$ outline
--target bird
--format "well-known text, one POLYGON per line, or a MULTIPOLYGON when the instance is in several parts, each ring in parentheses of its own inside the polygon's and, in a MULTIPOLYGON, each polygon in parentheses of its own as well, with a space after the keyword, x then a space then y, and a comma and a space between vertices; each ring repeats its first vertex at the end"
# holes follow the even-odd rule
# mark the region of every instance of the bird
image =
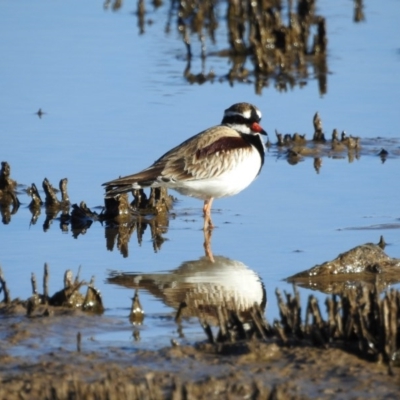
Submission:
POLYGON ((104 183, 106 193, 104 198, 115 198, 122 194, 137 189, 149 187, 165 187, 176 191, 181 194, 203 200, 204 230, 215 228, 211 219, 211 208, 213 199, 226 197, 235 195, 250 185, 259 174, 264 163, 265 155, 265 146, 262 136, 268 133, 259 125, 263 114, 257 107, 249 103, 241 102, 232 105, 224 111, 222 122, 218 125, 209 128, 191 137, 167 152, 158 159, 149 167, 139 172, 104 183))

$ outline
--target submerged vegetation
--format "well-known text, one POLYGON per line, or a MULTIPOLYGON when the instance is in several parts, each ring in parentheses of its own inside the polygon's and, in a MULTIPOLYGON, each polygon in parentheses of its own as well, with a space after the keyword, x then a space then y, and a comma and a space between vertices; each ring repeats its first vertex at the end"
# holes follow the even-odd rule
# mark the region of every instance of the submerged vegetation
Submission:
MULTIPOLYGON (((307 84, 309 80, 317 79, 320 94, 324 95, 327 91, 329 71, 327 57, 329 43, 325 17, 319 14, 316 0, 282 1, 284 0, 260 1, 241 0, 233 1, 170 0, 170 2, 137 0, 135 13, 140 34, 146 34, 146 26, 155 23, 149 15, 167 4, 168 12, 165 30, 168 35, 175 28, 181 39, 185 52, 184 78, 191 84, 203 84, 208 81, 228 82, 231 86, 237 83, 254 84, 255 92, 260 94, 264 88, 274 87, 277 91, 286 91, 296 86, 301 87, 307 84), (229 71, 221 72, 205 65, 211 65, 216 58, 225 58, 229 60, 229 71), (193 72, 193 64, 200 59, 202 72, 193 72), (218 50, 208 50, 209 46, 218 50)), ((354 22, 364 21, 363 0, 354 0, 354 22)), ((125 3, 121 0, 106 0, 103 8, 118 11, 125 3)))
MULTIPOLYGON (((45 199, 33 182, 31 186, 19 185, 11 176, 11 168, 8 162, 2 161, 0 173, 0 209, 3 224, 10 223, 12 215, 18 212, 21 203, 18 197, 22 192, 31 197, 29 208, 32 215, 30 223, 35 225, 44 207, 46 217, 42 227, 45 232, 50 228, 53 220, 58 219, 60 223, 60 228, 64 233, 70 228, 75 238, 87 231, 94 222, 104 223, 108 250, 112 250, 116 244, 124 258, 128 256, 128 244, 132 235, 136 230, 138 243, 142 242, 144 232, 149 225, 155 250, 159 251, 164 240, 163 235, 167 232, 170 218, 173 214, 174 197, 169 194, 165 188, 152 188, 148 194, 142 189, 132 190, 133 200, 130 200, 128 194, 122 195, 117 198, 105 199, 103 210, 99 213, 90 209, 84 201, 78 203, 71 203, 67 190, 68 178, 60 179, 58 191, 45 177, 42 184, 45 199)), ((340 160, 347 159, 350 163, 362 156, 374 156, 383 163, 388 159, 400 156, 398 141, 380 138, 374 139, 364 139, 347 134, 343 130, 339 136, 336 128, 330 136, 324 131, 321 117, 317 112, 312 119, 313 130, 309 136, 295 132, 284 134, 276 131, 276 140, 273 144, 269 139, 266 144, 269 153, 277 158, 286 160, 289 164, 294 165, 307 159, 312 159, 315 172, 320 174, 324 157, 340 160)))
MULTIPOLYGON (((306 85, 309 78, 318 79, 320 94, 327 93, 327 48, 328 42, 325 17, 317 14, 316 7, 316 0, 300 0, 294 5, 292 1, 286 2, 279 0, 254 2, 246 0, 222 2, 194 0, 188 1, 170 0, 168 18, 165 29, 169 33, 174 22, 186 50, 186 66, 183 75, 188 82, 202 84, 207 81, 227 81, 232 85, 236 82, 249 83, 253 84, 257 93, 261 93, 263 88, 273 85, 278 91, 285 91, 296 86, 306 85), (206 60, 215 57, 227 57, 230 62, 230 70, 218 76, 212 68, 206 73, 206 60), (207 50, 208 43, 216 47, 218 32, 224 22, 226 24, 227 42, 217 44, 223 48, 212 52, 207 50), (192 73, 192 64, 195 58, 201 59, 203 70, 199 73, 192 73), (201 48, 198 55, 195 47, 201 48), (220 18, 224 13, 225 19, 220 18)), ((136 12, 140 34, 146 33, 146 24, 152 23, 147 11, 149 7, 157 9, 164 3, 160 1, 147 2, 144 0, 138 0, 136 12)), ((104 8, 121 9, 123 2, 118 0, 113 2, 107 0, 104 4, 104 8)))
POLYGON ((39 293, 37 287, 37 282, 34 273, 31 277, 32 295, 26 300, 12 299, 9 286, 8 286, 1 267, 0 268, 0 293, 3 292, 3 299, 0 303, 0 314, 9 314, 19 307, 23 307, 26 311, 26 315, 30 317, 37 316, 48 316, 55 312, 59 308, 65 308, 73 310, 77 310, 88 311, 99 314, 103 313, 104 309, 101 295, 94 285, 94 276, 89 283, 79 279, 79 271, 74 280, 72 270, 65 271, 64 278, 64 288, 50 296, 49 292, 48 282, 49 278, 49 268, 47 262, 44 267, 43 282, 43 292, 39 293), (86 286, 86 295, 80 294, 80 289, 86 286))

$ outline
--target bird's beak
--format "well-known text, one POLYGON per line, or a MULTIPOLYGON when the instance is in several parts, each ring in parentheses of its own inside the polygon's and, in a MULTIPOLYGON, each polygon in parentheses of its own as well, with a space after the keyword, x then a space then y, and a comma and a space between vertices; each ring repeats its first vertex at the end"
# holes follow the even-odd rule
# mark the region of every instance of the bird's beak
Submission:
POLYGON ((252 131, 268 136, 267 132, 256 122, 255 122, 253 123, 252 123, 251 127, 252 131))

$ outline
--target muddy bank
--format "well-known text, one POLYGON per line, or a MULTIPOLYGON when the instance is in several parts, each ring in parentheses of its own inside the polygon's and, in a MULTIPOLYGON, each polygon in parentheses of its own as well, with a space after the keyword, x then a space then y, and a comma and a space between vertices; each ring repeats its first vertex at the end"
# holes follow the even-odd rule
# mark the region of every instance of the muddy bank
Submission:
MULTIPOLYGON (((76 304, 53 302, 48 295, 48 304, 37 305, 34 314, 29 312, 29 302, 15 300, 0 303, 0 366, 0 399, 41 398, 50 399, 92 398, 99 399, 154 399, 165 398, 182 399, 217 398, 314 399, 397 398, 400 375, 398 347, 398 333, 399 292, 392 290, 381 296, 377 290, 349 288, 326 300, 328 318, 322 315, 318 301, 311 295, 308 301, 305 319, 302 315, 299 294, 277 293, 281 318, 270 325, 264 315, 265 292, 258 306, 242 297, 235 299, 230 294, 216 296, 203 285, 201 289, 188 286, 191 274, 198 264, 192 262, 189 269, 185 264, 175 272, 174 283, 179 282, 179 270, 185 271, 185 292, 192 293, 192 297, 181 297, 180 285, 169 285, 169 278, 161 285, 162 276, 141 276, 139 280, 130 274, 110 274, 110 282, 129 287, 144 285, 149 288, 157 282, 155 294, 175 303, 178 309, 175 321, 178 326, 181 316, 195 315, 204 329, 204 341, 185 346, 184 335, 179 340, 171 340, 171 346, 152 351, 139 349, 135 344, 141 334, 131 342, 115 343, 96 341, 96 335, 106 332, 116 332, 122 328, 112 319, 86 312, 80 301, 76 304)), ((388 260, 381 252, 379 245, 367 244, 348 251, 358 269, 357 261, 365 259, 356 256, 366 247, 383 259, 382 269, 397 267, 397 259, 388 260)), ((339 268, 343 255, 326 264, 329 272, 335 266, 339 268)), ((241 276, 250 275, 246 282, 257 281, 251 272, 241 265, 241 276)), ((137 291, 132 303, 131 313, 137 313, 140 303, 137 291)), ((63 293, 71 290, 71 278, 69 272, 65 278, 63 293)), ((140 320, 131 319, 131 332, 143 322, 143 313, 140 320)), ((207 268, 203 259, 198 266, 202 272, 207 268)), ((221 264, 229 261, 215 257, 214 261, 221 264)), ((34 296, 40 297, 34 284, 34 296)))
POLYGON ((80 352, 61 350, 55 353, 44 354, 36 362, 0 355, 2 370, 0 390, 0 398, 5 399, 37 398, 48 399, 94 398, 99 399, 148 399, 171 398, 175 399, 230 398, 297 399, 396 398, 398 392, 399 372, 390 377, 383 365, 368 363, 337 349, 322 350, 308 347, 282 348, 273 343, 249 343, 246 354, 226 356, 217 355, 207 351, 207 346, 165 348, 158 352, 146 351, 135 352, 130 348, 123 349, 109 348, 102 352, 80 352), (18 370, 13 368, 18 363, 18 370))

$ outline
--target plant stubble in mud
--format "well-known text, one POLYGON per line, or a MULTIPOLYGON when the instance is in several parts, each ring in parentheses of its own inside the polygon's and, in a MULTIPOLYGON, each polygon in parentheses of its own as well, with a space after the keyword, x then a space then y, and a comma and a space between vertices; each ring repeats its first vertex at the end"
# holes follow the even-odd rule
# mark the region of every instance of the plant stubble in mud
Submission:
MULTIPOLYGON (((100 400, 116 396, 120 399, 191 398, 249 397, 274 399, 341 398, 395 398, 400 371, 392 367, 389 358, 396 353, 398 297, 390 295, 382 300, 367 293, 366 297, 349 296, 346 301, 351 307, 347 310, 343 296, 343 322, 336 314, 327 323, 321 317, 317 302, 310 300, 308 314, 313 315, 311 324, 299 321, 300 302, 297 294, 293 297, 286 294, 286 304, 281 298, 281 321, 269 326, 262 315, 262 311, 252 307, 244 314, 234 314, 240 309, 234 303, 224 302, 217 313, 218 335, 208 334, 208 341, 191 346, 180 345, 177 341, 158 351, 140 351, 131 346, 108 346, 93 350, 91 333, 103 329, 107 322, 81 312, 74 306, 52 302, 48 296, 49 304, 30 313, 26 302, 13 301, 4 302, 0 309, 3 321, 11 318, 13 322, 2 324, 0 329, 1 343, 0 359, 2 367, 0 398, 14 399, 24 397, 60 399, 94 397, 100 400), (364 358, 370 351, 372 356, 375 349, 386 353, 382 361, 389 362, 390 370, 383 362, 371 363, 348 353, 348 349, 364 358), (29 347, 37 349, 39 356, 13 356, 13 349, 23 343, 31 343, 29 347), (389 341, 383 345, 376 342, 370 327, 378 329, 378 336, 389 341), (56 348, 50 344, 55 340, 64 344, 56 348), (388 329, 393 331, 394 337, 388 334, 388 329), (354 348, 358 341, 359 351, 354 348), (377 312, 368 312, 375 308, 377 312)), ((143 312, 136 292, 131 310, 142 318, 130 320, 135 324, 142 324, 143 312)), ((199 315, 206 333, 211 332, 202 316, 206 308, 209 313, 213 306, 201 303, 203 310, 199 315)), ((132 285, 136 280, 127 274, 126 279, 132 285)), ((5 280, 2 275, 2 288, 6 295, 5 280)), ((67 279, 66 289, 71 287, 71 279, 67 279)), ((208 301, 214 301, 209 293, 208 301)), ((115 276, 123 282, 124 277, 115 276)), ((33 284, 33 293, 38 292, 33 284)), ((197 292, 198 298, 203 290, 197 292)))

